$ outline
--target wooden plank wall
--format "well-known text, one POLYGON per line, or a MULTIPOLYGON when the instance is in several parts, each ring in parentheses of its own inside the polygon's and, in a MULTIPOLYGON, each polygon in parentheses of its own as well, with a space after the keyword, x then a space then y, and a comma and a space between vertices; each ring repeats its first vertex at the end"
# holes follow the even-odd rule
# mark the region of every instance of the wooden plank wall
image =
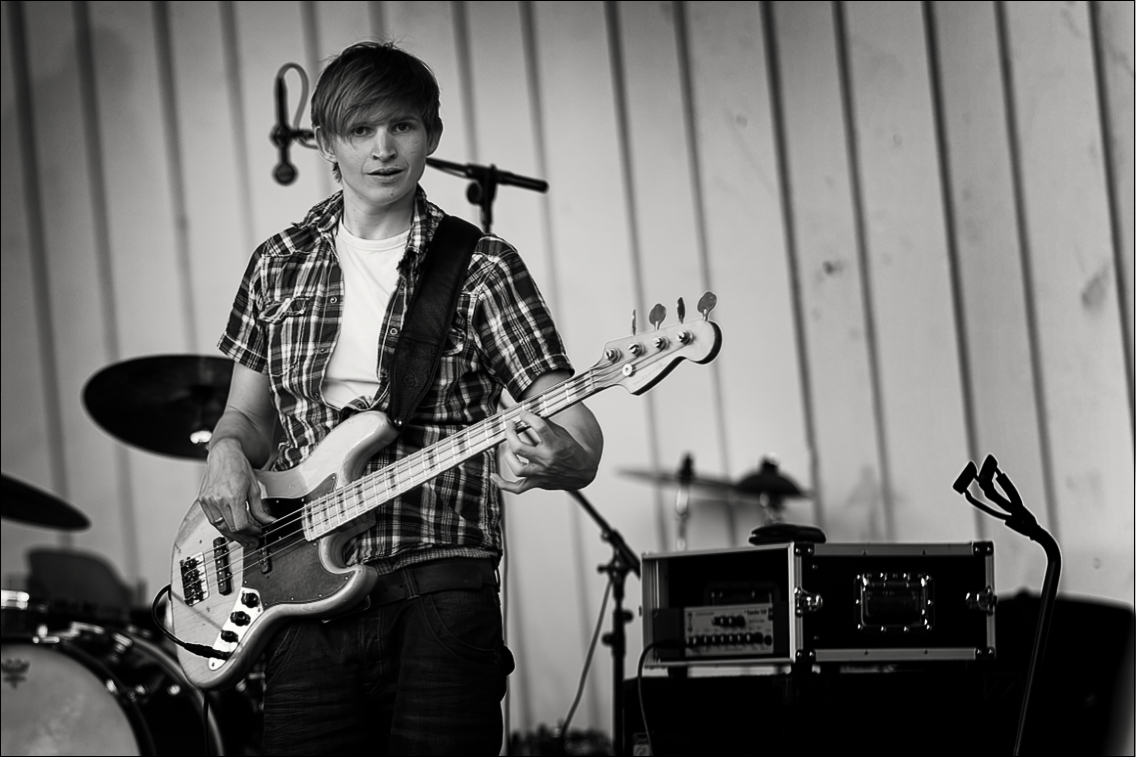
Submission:
MULTIPOLYGON (((162 353, 211 354, 251 246, 295 219, 334 187, 327 167, 312 150, 292 148, 300 179, 288 188, 274 183, 272 80, 283 63, 297 62, 314 78, 328 57, 357 38, 391 37, 430 62, 442 85, 445 132, 438 158, 486 163, 551 182, 547 196, 502 187, 493 227, 521 249, 551 303, 576 362, 587 366, 656 304, 694 303, 707 288, 717 292, 725 348, 712 366, 685 365, 643 398, 608 391, 590 403, 606 430, 605 464, 586 496, 640 553, 674 549, 673 491, 620 476, 628 468, 672 471, 690 453, 700 474, 740 478, 770 452, 813 496, 790 506, 788 519, 821 525, 835 541, 996 541, 998 590, 1040 587, 1041 551, 968 508, 949 488, 966 461, 994 453, 1066 551, 1063 591, 1133 603, 1133 55, 1131 3, 701 2, 4 2, 1 65, 3 120, 3 472, 54 492, 92 516, 92 529, 72 536, 4 521, 1 566, 6 587, 20 584, 26 550, 38 545, 71 547, 103 556, 146 598, 165 583, 170 535, 195 494, 201 465, 128 448, 99 429, 82 409, 82 387, 99 369, 122 360, 162 353)), ((512 680, 511 727, 524 730, 561 721, 570 706, 606 586, 596 567, 611 557, 596 526, 568 495, 536 491, 507 502, 508 634, 521 666, 512 680)), ((758 520, 754 510, 710 499, 696 501, 689 535, 692 548, 740 547, 758 520)), ((574 726, 610 729, 610 659, 600 646, 574 726)), ((462 181, 430 170, 423 182, 433 200, 475 221, 462 181)), ((629 626, 628 670, 643 647, 638 619, 629 626)), ((287 77, 292 109, 301 95, 298 75, 287 77)), ((627 586, 630 610, 639 606, 639 582, 627 586)))

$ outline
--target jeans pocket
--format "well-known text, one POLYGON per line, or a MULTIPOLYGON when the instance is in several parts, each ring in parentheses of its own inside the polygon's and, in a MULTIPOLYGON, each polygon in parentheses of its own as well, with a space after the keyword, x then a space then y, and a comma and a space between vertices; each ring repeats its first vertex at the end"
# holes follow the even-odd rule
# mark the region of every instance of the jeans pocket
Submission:
POLYGON ((421 601, 427 624, 439 645, 458 657, 471 662, 497 665, 502 647, 502 622, 495 589, 484 588, 477 590, 462 590, 442 591, 421 596, 421 601))
POLYGON ((262 655, 264 666, 265 682, 269 681, 273 676, 287 660, 303 625, 301 622, 293 621, 288 623, 278 630, 275 635, 268 643, 262 655))

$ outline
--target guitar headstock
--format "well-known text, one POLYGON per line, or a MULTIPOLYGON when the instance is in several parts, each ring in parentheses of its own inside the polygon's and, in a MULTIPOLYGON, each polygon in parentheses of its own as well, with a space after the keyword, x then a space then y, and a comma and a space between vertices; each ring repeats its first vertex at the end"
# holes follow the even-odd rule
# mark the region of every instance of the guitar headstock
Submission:
POLYGON ((699 311, 703 316, 701 320, 685 322, 685 305, 680 297, 678 303, 679 323, 669 326, 662 325, 667 310, 658 304, 651 310, 650 319, 654 329, 636 335, 633 321, 632 335, 606 343, 602 359, 593 368, 595 384, 599 387, 622 385, 633 394, 641 394, 660 382, 681 360, 690 360, 697 363, 708 363, 716 357, 721 345, 721 331, 717 324, 709 320, 709 314, 716 303, 716 296, 708 291, 699 301, 699 311))

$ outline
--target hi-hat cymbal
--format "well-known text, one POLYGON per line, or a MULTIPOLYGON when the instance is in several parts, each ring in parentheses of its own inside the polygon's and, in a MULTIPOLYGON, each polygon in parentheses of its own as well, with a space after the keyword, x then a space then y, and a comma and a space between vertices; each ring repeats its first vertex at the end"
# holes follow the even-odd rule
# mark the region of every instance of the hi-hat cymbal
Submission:
POLYGON ((213 428, 223 413, 231 380, 233 362, 227 358, 193 355, 161 355, 133 359, 108 366, 93 376, 83 389, 83 398, 87 411, 102 428, 125 443, 154 453, 181 458, 204 459, 213 428))
POLYGON ((82 512, 52 495, 28 484, 4 474, 2 478, 2 488, 0 496, 0 517, 25 523, 63 530, 81 530, 90 527, 90 521, 82 512))

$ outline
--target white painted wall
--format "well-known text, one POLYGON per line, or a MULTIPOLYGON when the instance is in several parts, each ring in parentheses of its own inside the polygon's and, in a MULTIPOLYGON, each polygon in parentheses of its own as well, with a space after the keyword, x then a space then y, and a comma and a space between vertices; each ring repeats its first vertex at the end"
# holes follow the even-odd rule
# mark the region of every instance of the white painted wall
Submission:
MULTIPOLYGON (((834 541, 996 541, 999 591, 1041 586, 1041 550, 969 509, 949 488, 966 461, 994 453, 1065 549, 1065 591, 1133 604, 1133 3, 890 3, 136 2, 2 2, 2 189, 2 471, 54 492, 92 517, 92 529, 69 537, 4 521, 0 562, 7 586, 25 572, 24 553, 36 544, 69 545, 103 555, 149 595, 165 583, 172 532, 195 495, 200 465, 127 448, 96 427, 81 406, 82 386, 101 367, 146 354, 211 353, 251 247, 329 192, 333 185, 315 154, 293 148, 301 178, 289 188, 274 183, 272 78, 290 60, 315 75, 323 59, 357 38, 389 35, 433 64, 442 85, 445 134, 438 158, 489 163, 551 182, 548 196, 501 188, 494 229, 518 244, 552 303, 572 354, 585 367, 657 302, 693 304, 706 288, 718 292, 724 351, 712 366, 684 365, 644 398, 609 391, 590 402, 607 433, 607 456, 588 497, 639 552, 658 552, 674 545, 673 493, 623 478, 621 468, 674 469, 688 452, 702 475, 741 477, 770 452, 816 497, 793 506, 791 518, 824 526, 834 541)), ((595 567, 610 557, 593 524, 567 495, 539 492, 508 501, 510 641, 522 666, 513 680, 513 728, 558 722, 567 711, 605 589, 595 567)), ((689 531, 693 548, 740 546, 757 522, 754 511, 699 500, 689 531)), ((575 726, 610 729, 610 662, 600 648, 575 726)), ((449 211, 477 220, 460 180, 430 170, 423 184, 449 211)), ((630 626, 629 671, 642 646, 638 621, 630 626)), ((632 610, 639 604, 639 583, 627 586, 632 610)))

